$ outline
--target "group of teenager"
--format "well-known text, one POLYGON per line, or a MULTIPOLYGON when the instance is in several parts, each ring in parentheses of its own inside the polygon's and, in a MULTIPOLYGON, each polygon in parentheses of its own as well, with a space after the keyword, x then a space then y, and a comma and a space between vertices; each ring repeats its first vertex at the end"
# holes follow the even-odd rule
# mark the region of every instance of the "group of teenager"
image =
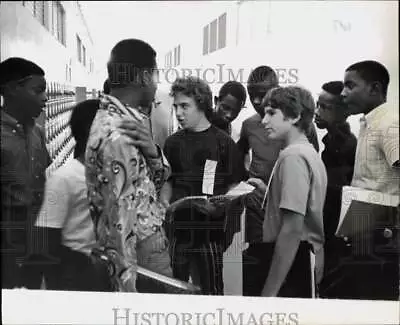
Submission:
MULTIPOLYGON (((21 58, 10 58, 0 63, 0 93, 4 99, 1 115, 2 250, 2 288, 40 288, 43 277, 47 289, 146 292, 137 281, 137 266, 183 281, 193 281, 205 295, 224 295, 223 255, 232 242, 234 234, 240 230, 241 216, 244 210, 246 248, 243 252, 243 296, 313 297, 371 299, 399 299, 398 252, 387 253, 375 264, 376 256, 356 256, 347 250, 349 240, 336 237, 341 205, 342 187, 348 185, 399 196, 399 122, 397 109, 386 103, 390 73, 377 61, 364 61, 353 64, 344 71, 344 81, 325 82, 316 103, 310 91, 298 86, 280 86, 274 70, 267 66, 256 67, 249 75, 246 89, 238 81, 228 81, 214 98, 208 83, 196 77, 177 78, 171 87, 170 94, 180 129, 159 143, 154 140, 151 116, 158 108, 154 103, 158 77, 155 51, 148 43, 135 39, 119 41, 113 48, 107 65, 108 77, 103 94, 99 98, 80 102, 73 109, 70 120, 71 132, 75 140, 74 159, 69 160, 46 180, 45 171, 51 162, 47 153, 43 129, 34 122, 46 105, 44 71, 34 63, 21 58), (188 196, 214 196, 226 193, 243 181, 255 187, 251 193, 221 205, 210 201, 194 202, 171 213, 170 204, 188 196), (247 93, 256 113, 242 123, 239 141, 235 142, 231 137, 232 123, 245 105, 247 93), (366 127, 362 127, 357 141, 346 121, 348 115, 365 114, 366 127), (317 127, 328 131, 323 139, 324 149, 320 157, 314 121, 317 127), (245 162, 249 155, 251 164, 246 169, 245 162)), ((387 224, 396 236, 397 224, 387 224)), ((357 240, 350 238, 351 246, 357 240)))

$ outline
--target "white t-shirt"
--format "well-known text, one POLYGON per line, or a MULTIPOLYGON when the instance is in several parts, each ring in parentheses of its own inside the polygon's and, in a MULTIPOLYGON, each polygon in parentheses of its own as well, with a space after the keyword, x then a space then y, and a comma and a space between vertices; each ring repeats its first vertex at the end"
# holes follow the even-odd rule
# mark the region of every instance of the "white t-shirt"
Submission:
POLYGON ((90 215, 89 206, 89 202, 87 198, 87 188, 85 178, 85 168, 83 164, 75 159, 71 159, 52 174, 50 178, 46 181, 44 201, 35 226, 62 229, 62 244, 72 249, 89 255, 96 242, 95 239, 94 226, 90 215))

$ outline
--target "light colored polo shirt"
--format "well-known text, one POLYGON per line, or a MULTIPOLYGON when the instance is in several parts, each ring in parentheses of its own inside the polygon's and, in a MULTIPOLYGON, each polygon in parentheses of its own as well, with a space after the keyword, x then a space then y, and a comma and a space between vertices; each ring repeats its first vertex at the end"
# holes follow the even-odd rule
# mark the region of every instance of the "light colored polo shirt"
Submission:
POLYGON ((71 159, 53 173, 46 182, 44 201, 40 213, 36 222, 36 226, 62 229, 62 244, 72 249, 83 253, 89 255, 96 242, 95 239, 94 226, 90 215, 89 202, 87 196, 87 189, 85 177, 85 166, 76 159, 71 159))
POLYGON ((295 144, 290 145, 283 150, 280 153, 272 174, 266 199, 266 209, 263 227, 263 242, 275 242, 280 232, 282 225, 282 216, 281 209, 289 210, 304 215, 304 226, 301 240, 309 242, 314 247, 314 252, 318 252, 322 248, 324 241, 323 218, 323 210, 326 193, 327 183, 327 176, 325 167, 320 157, 304 135, 303 141, 295 144))
POLYGON ((376 108, 362 118, 361 117, 360 133, 358 139, 355 161, 354 172, 351 186, 367 189, 392 195, 400 195, 399 185, 400 177, 400 169, 392 166, 399 161, 399 119, 398 108, 394 108, 387 103, 385 103, 376 108))

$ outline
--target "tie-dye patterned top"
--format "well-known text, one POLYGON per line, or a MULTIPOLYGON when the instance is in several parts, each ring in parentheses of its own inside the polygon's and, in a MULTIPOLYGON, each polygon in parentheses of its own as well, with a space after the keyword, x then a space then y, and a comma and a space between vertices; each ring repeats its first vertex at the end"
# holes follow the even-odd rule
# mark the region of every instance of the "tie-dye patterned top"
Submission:
POLYGON ((114 281, 118 291, 136 291, 135 285, 136 279, 136 242, 140 241, 158 231, 162 225, 165 214, 165 209, 158 199, 158 193, 167 177, 169 172, 168 163, 159 149, 160 158, 146 159, 139 148, 133 145, 129 137, 121 134, 118 130, 117 123, 123 118, 132 118, 148 125, 148 117, 137 110, 123 104, 117 99, 111 96, 101 96, 100 101, 100 106, 91 128, 85 155, 86 173, 86 179, 88 187, 88 196, 98 244, 115 266, 114 281))

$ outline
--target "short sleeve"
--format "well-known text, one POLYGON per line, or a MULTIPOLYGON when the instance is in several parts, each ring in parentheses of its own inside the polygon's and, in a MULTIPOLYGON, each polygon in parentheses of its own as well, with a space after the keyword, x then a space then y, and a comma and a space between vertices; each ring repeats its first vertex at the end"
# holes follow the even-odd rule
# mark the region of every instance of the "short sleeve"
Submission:
POLYGON ((36 223, 36 227, 62 228, 65 222, 68 215, 69 203, 69 194, 68 187, 66 179, 55 174, 47 180, 45 188, 45 193, 43 203, 39 214, 36 223))
POLYGON ((319 146, 317 132, 313 123, 311 123, 310 127, 307 133, 307 137, 309 141, 313 146, 316 151, 319 152, 319 146))
POLYGON ((399 119, 394 120, 384 132, 381 138, 381 146, 384 153, 386 159, 390 166, 392 166, 399 161, 399 119))
POLYGON ((168 180, 172 179, 175 172, 175 167, 173 163, 173 138, 169 137, 168 137, 165 143, 163 150, 163 154, 165 159, 168 163, 169 167, 169 175, 168 180))
POLYGON ((286 209, 301 214, 305 216, 311 181, 309 169, 307 163, 301 156, 295 155, 289 155, 282 159, 278 170, 281 187, 281 195, 279 209, 286 209))
POLYGON ((227 143, 228 149, 228 157, 225 157, 225 162, 226 160, 229 165, 228 164, 229 178, 229 185, 235 184, 240 182, 244 177, 244 170, 245 172, 243 159, 241 159, 237 144, 231 139, 229 137, 228 145, 227 143))
POLYGON ((171 139, 172 138, 168 137, 164 145, 163 152, 164 155, 168 162, 170 163, 170 162, 171 156, 170 158, 171 152, 171 139))
POLYGON ((248 136, 247 131, 248 125, 247 121, 244 121, 241 128, 240 135, 239 139, 237 143, 239 152, 245 155, 249 150, 248 136))

